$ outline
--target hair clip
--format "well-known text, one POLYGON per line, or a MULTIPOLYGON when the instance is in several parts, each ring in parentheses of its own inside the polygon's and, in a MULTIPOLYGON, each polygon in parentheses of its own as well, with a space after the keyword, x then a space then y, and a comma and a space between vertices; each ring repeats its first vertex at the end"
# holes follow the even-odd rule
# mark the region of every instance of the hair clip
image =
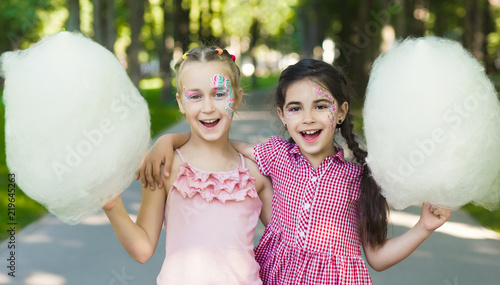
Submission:
POLYGON ((182 59, 185 60, 186 59, 188 54, 190 53, 187 52, 183 54, 182 59))
POLYGON ((218 52, 218 55, 221 55, 223 52, 223 50, 219 48, 215 48, 214 50, 218 52))
POLYGON ((234 63, 236 58, 235 55, 231 54, 231 57, 233 61, 234 63))

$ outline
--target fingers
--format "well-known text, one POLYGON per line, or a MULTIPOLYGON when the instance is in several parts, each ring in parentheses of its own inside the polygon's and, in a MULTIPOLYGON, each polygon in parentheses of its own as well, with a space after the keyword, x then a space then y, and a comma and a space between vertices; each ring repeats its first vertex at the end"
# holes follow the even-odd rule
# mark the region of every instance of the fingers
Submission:
POLYGON ((164 157, 164 162, 163 175, 164 173, 165 177, 169 177, 169 173, 171 170, 171 169, 173 158, 164 157))
POLYGON ((154 180, 153 183, 155 183, 155 181, 159 188, 162 188, 163 186, 163 181, 161 175, 161 168, 162 164, 161 161, 157 162, 158 163, 153 164, 152 175, 154 180))
MULTIPOLYGON (((140 177, 141 179, 141 174, 143 171, 144 161, 147 154, 146 152, 141 158, 139 165, 136 171, 136 173, 135 180, 139 180, 140 177)), ((143 185, 144 187, 144 184, 143 185)))
POLYGON ((448 220, 451 214, 451 209, 447 208, 448 207, 433 206, 430 208, 430 212, 432 213, 440 219, 444 219, 446 221, 448 220))
POLYGON ((145 177, 146 183, 145 187, 148 185, 150 185, 151 190, 155 190, 155 184, 156 186, 153 176, 153 164, 148 163, 145 167, 145 177))

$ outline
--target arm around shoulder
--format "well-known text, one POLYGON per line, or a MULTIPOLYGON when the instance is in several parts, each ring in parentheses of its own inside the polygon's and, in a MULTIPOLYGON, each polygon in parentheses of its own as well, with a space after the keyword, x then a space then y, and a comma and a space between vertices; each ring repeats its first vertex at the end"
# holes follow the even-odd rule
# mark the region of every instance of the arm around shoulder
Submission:
POLYGON ((230 140, 230 142, 233 148, 244 156, 253 161, 254 162, 256 161, 254 153, 254 149, 255 145, 241 141, 234 140, 230 140))

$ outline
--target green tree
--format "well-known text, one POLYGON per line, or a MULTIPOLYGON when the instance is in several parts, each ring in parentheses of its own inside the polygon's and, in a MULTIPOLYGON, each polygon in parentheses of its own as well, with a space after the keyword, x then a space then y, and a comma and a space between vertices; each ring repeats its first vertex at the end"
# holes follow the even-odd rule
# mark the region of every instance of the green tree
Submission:
POLYGON ((10 50, 18 49, 23 42, 36 42, 39 38, 37 33, 41 24, 42 24, 36 13, 39 8, 48 11, 54 9, 54 1, 48 0, 26 0, 22 1, 14 0, 4 0, 0 2, 0 27, 2 27, 2 33, 0 33, 0 53, 10 50))

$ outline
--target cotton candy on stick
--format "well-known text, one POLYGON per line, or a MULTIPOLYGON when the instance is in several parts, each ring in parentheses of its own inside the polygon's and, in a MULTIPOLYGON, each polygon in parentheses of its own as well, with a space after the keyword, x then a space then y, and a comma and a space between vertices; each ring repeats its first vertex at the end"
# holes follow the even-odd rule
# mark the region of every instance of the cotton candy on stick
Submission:
POLYGON ((55 35, 47 37, 26 50, 4 53, 0 59, 3 76, 6 80, 3 98, 5 104, 7 165, 10 171, 16 175, 16 182, 28 196, 39 202, 64 222, 74 224, 96 212, 107 202, 121 193, 131 182, 141 157, 148 146, 150 137, 150 118, 147 104, 130 80, 116 57, 100 45, 80 34, 67 32, 61 32, 55 35))
POLYGON ((415 203, 428 202, 435 205, 457 208, 469 202, 491 209, 497 207, 500 199, 500 104, 494 87, 486 75, 484 69, 477 60, 456 42, 434 38, 407 39, 389 51, 379 56, 374 63, 370 76, 363 114, 368 153, 367 162, 377 183, 381 186, 384 195, 398 210, 415 203))

